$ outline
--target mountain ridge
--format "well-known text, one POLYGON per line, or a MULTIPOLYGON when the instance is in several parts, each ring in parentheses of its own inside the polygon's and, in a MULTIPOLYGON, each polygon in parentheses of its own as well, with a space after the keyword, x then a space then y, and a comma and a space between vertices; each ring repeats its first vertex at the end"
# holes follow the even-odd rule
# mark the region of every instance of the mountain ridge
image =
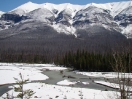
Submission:
POLYGON ((132 1, 126 1, 107 3, 101 4, 91 3, 84 5, 78 5, 67 3, 57 4, 49 3, 45 3, 41 4, 33 3, 30 1, 8 12, 2 13, 0 20, 0 25, 1 23, 0 30, 2 30, 9 29, 19 24, 29 21, 36 21, 43 22, 48 25, 55 29, 57 32, 62 33, 62 32, 69 35, 70 34, 77 36, 77 31, 80 29, 86 29, 93 27, 97 26, 102 27, 111 31, 116 30, 117 32, 121 32, 122 34, 126 36, 126 35, 130 34, 130 39, 132 36, 131 29, 130 29, 132 22, 131 17, 132 1), (125 13, 125 17, 124 15, 125 13))
MULTIPOLYGON (((62 10, 61 11, 68 7, 69 6, 70 6, 75 9, 77 8, 78 10, 87 8, 87 7, 91 6, 95 6, 99 8, 106 9, 112 11, 114 11, 115 13, 114 9, 116 10, 120 10, 124 9, 129 6, 132 6, 132 1, 123 1, 119 2, 105 3, 97 3, 99 4, 95 3, 90 3, 85 5, 81 5, 68 3, 57 4, 49 3, 44 3, 40 4, 34 3, 30 1, 26 3, 21 5, 22 6, 19 6, 16 8, 10 11, 13 11, 17 9, 23 9, 29 11, 29 12, 39 8, 43 8, 43 7, 48 9, 49 11, 49 9, 52 10, 54 8, 58 10, 62 10)), ((117 11, 115 12, 117 13, 117 11)))

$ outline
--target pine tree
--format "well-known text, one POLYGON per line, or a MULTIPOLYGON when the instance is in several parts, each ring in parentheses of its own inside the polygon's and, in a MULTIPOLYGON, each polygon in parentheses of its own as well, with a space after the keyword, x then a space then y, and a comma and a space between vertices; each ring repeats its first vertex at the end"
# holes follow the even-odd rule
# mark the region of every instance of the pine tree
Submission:
POLYGON ((27 78, 25 81, 21 73, 19 73, 20 79, 16 78, 14 78, 16 81, 16 85, 17 83, 18 87, 14 87, 14 91, 16 92, 20 92, 19 93, 17 96, 17 98, 26 99, 24 98, 29 99, 30 99, 34 93, 31 89, 26 90, 25 91, 23 87, 25 83, 26 84, 28 80, 27 78))

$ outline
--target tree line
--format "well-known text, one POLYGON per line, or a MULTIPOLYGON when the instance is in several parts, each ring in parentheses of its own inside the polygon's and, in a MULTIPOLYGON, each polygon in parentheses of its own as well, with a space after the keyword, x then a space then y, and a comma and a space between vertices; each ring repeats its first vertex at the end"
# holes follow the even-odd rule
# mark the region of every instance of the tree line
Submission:
POLYGON ((85 71, 112 71, 111 62, 109 61, 113 61, 112 55, 108 54, 97 54, 96 52, 96 54, 92 52, 93 53, 90 53, 86 51, 82 50, 84 51, 77 50, 74 54, 72 51, 70 51, 67 53, 66 53, 64 58, 63 59, 63 63, 65 66, 72 67, 75 69, 85 71))
POLYGON ((32 54, 28 53, 28 54, 24 52, 13 54, 15 53, 7 53, 7 52, 0 54, 0 62, 12 62, 35 63, 54 63, 58 65, 61 65, 72 68, 76 70, 87 71, 93 71, 98 72, 96 71, 106 72, 115 71, 112 69, 116 67, 113 67, 115 63, 116 62, 114 58, 117 56, 123 60, 122 64, 125 66, 126 70, 129 70, 130 66, 129 64, 132 64, 131 60, 130 62, 127 60, 130 60, 130 53, 114 53, 116 54, 110 53, 99 53, 89 52, 85 50, 79 50, 79 49, 76 51, 71 51, 71 50, 65 53, 60 57, 59 54, 57 54, 51 58, 52 57, 48 58, 50 57, 46 54, 38 54, 36 53, 32 54), (128 67, 129 65, 129 69, 128 67))
POLYGON ((116 69, 115 64, 116 62, 114 58, 118 56, 118 59, 119 57, 121 61, 122 59, 122 65, 126 67, 124 67, 126 70, 126 72, 132 72, 128 70, 132 70, 129 68, 131 67, 130 64, 132 65, 132 61, 128 61, 130 60, 130 57, 131 53, 121 53, 123 52, 117 53, 107 53, 103 54, 99 53, 90 53, 86 51, 82 50, 77 50, 75 53, 72 51, 67 52, 64 57, 62 62, 64 63, 61 63, 68 67, 71 67, 77 70, 88 71, 98 71, 107 72, 114 71, 115 67, 116 69))

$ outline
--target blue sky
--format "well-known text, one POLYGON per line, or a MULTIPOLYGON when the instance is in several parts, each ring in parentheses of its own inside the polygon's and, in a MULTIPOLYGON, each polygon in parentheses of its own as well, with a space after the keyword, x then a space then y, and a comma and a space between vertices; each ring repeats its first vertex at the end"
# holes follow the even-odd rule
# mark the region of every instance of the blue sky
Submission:
POLYGON ((63 3, 68 3, 77 4, 84 5, 89 3, 93 3, 91 2, 96 3, 101 3, 114 2, 123 1, 121 0, 0 0, 0 11, 2 11, 6 12, 11 10, 29 1, 33 2, 34 3, 46 3, 46 2, 58 4, 63 3))

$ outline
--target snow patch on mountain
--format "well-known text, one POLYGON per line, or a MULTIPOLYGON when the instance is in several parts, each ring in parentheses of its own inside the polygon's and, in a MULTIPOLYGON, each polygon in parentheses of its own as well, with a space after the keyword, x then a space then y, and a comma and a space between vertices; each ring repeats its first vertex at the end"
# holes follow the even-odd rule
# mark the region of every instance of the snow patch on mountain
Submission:
POLYGON ((26 14, 27 12, 25 10, 21 9, 16 9, 14 10, 6 13, 11 14, 17 14, 21 16, 26 14))
POLYGON ((45 22, 49 23, 50 21, 51 19, 51 21, 54 20, 54 15, 51 11, 50 13, 50 10, 44 8, 40 8, 35 10, 34 10, 30 12, 27 14, 25 15, 28 16, 30 18, 44 22, 45 22))
POLYGON ((33 2, 28 2, 24 4, 8 12, 13 13, 20 15, 22 15, 34 10, 39 8, 40 6, 40 4, 32 3, 33 2))
POLYGON ((75 13, 76 12, 83 8, 83 6, 79 5, 75 5, 68 3, 62 3, 64 4, 59 4, 57 5, 56 3, 55 7, 58 11, 58 13, 59 13, 64 10, 68 9, 75 13))
POLYGON ((111 3, 111 7, 112 5, 111 10, 111 15, 113 15, 113 17, 117 15, 123 10, 130 6, 131 5, 131 1, 123 1, 121 2, 111 3))
POLYGON ((5 12, 0 11, 0 18, 1 16, 1 15, 5 13, 5 12))
POLYGON ((123 30, 122 33, 123 34, 128 38, 132 38, 132 24, 130 24, 126 27, 121 29, 123 30))
POLYGON ((75 34, 76 30, 73 26, 69 26, 69 27, 59 23, 60 24, 56 24, 50 25, 56 30, 58 31, 56 32, 62 33, 66 33, 68 35, 73 34, 71 35, 75 35, 76 38, 76 32, 75 34))
POLYGON ((132 15, 132 6, 130 6, 128 7, 119 13, 119 14, 132 15))
POLYGON ((55 8, 56 10, 55 4, 49 3, 43 3, 45 4, 40 4, 39 8, 44 8, 50 10, 52 12, 55 8))

